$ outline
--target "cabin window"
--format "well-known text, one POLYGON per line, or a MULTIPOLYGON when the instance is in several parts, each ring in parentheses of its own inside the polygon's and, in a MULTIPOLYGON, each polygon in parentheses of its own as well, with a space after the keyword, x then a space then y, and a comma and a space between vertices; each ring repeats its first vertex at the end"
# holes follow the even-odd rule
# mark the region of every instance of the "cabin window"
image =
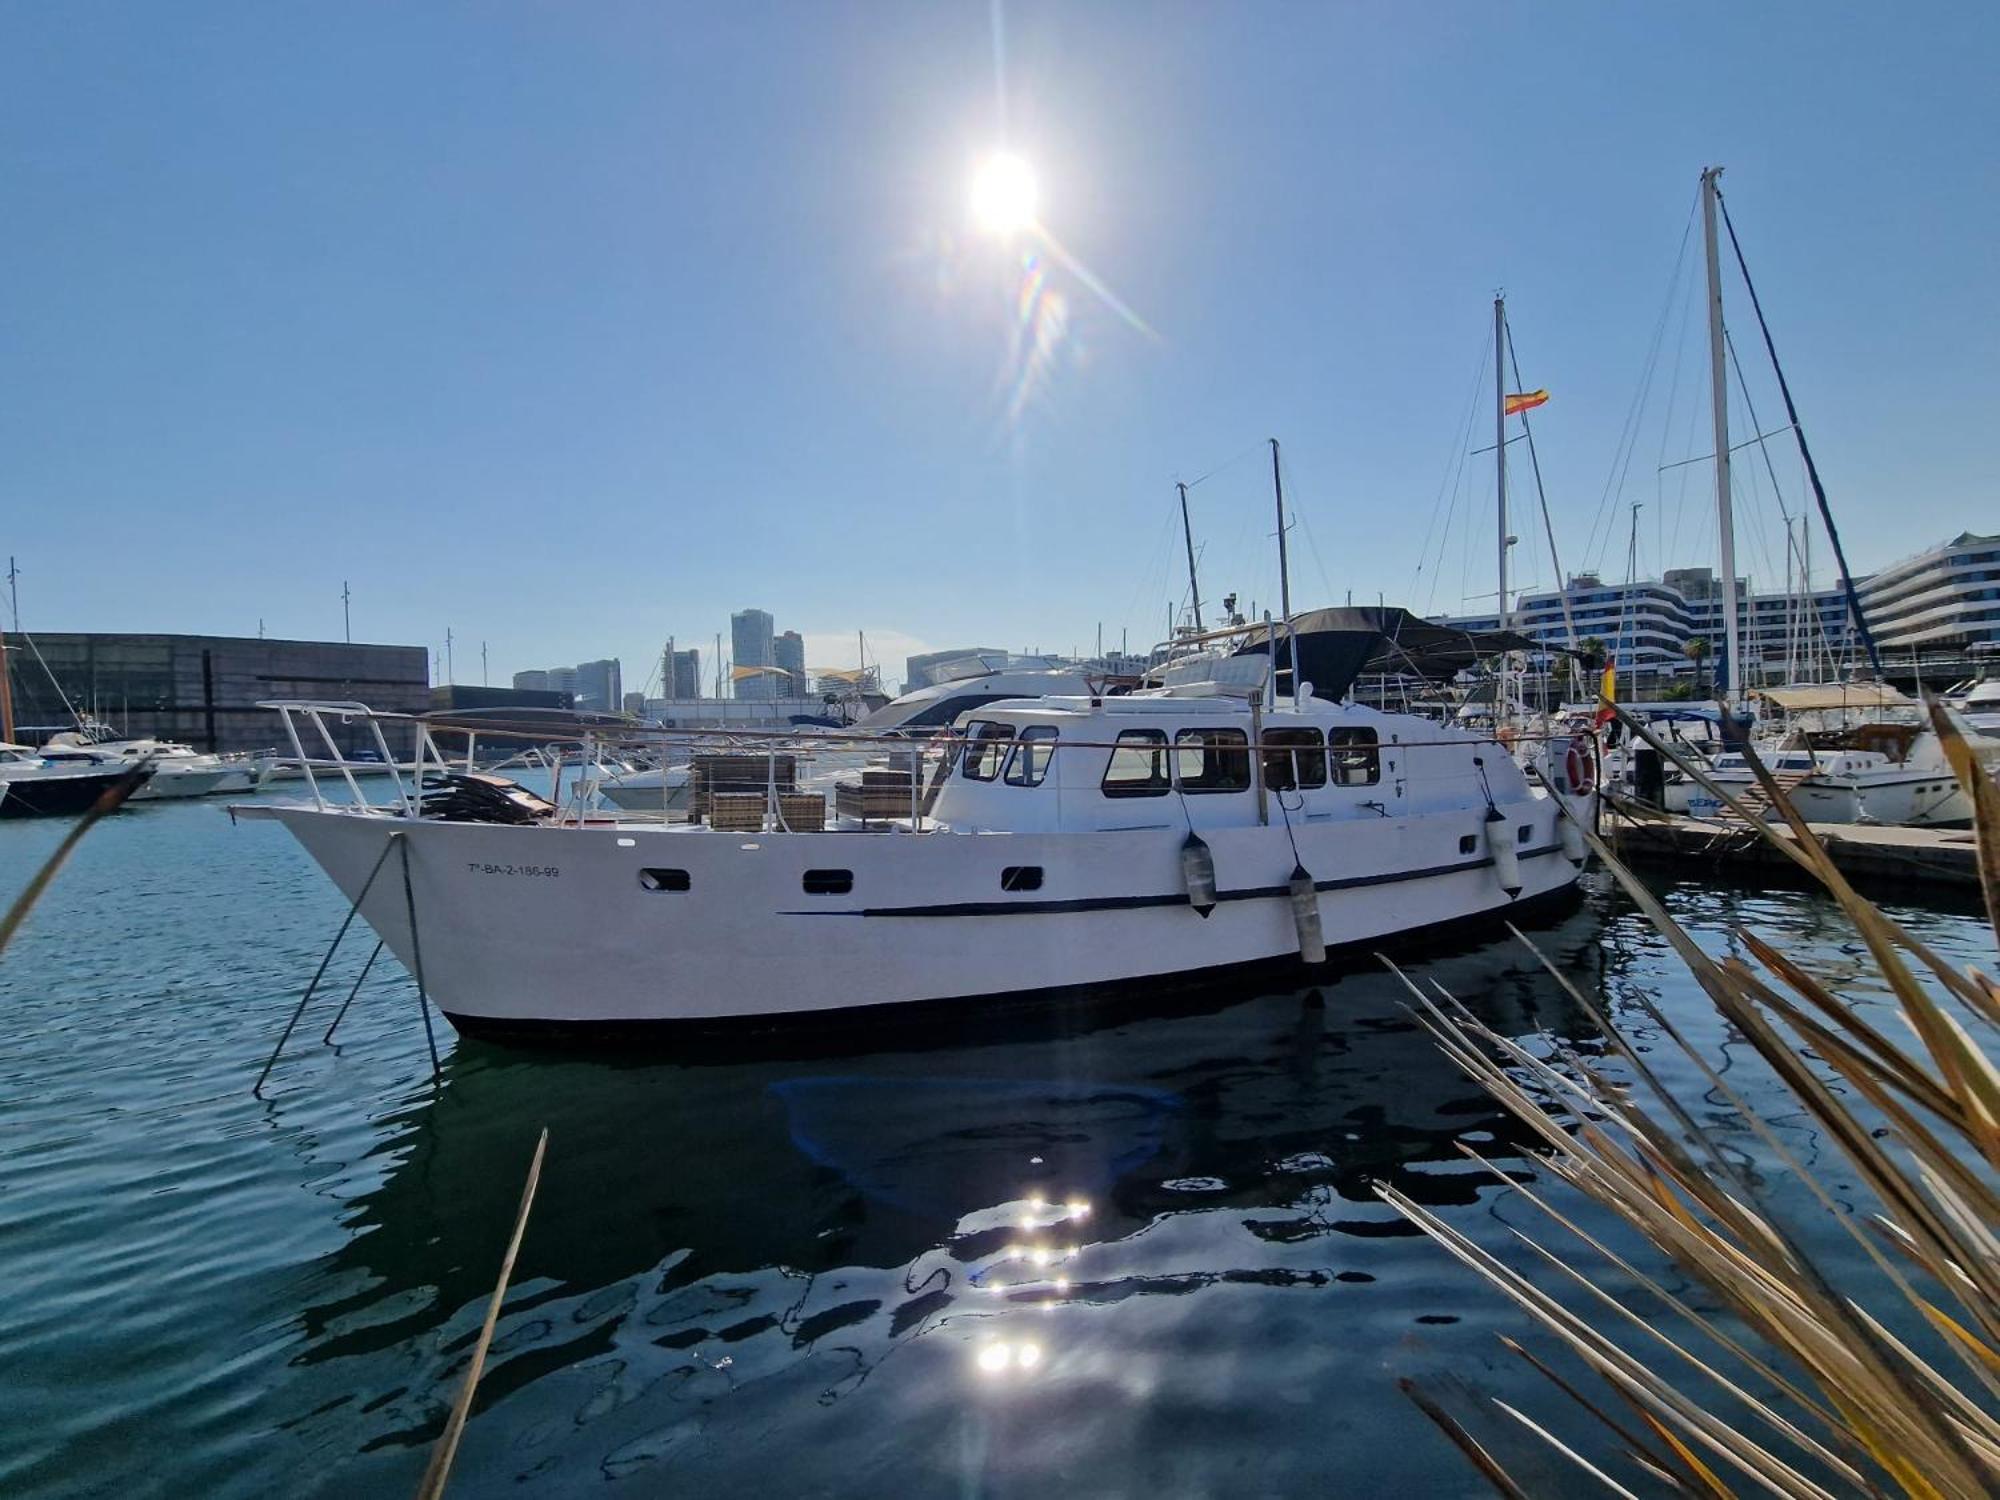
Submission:
POLYGON ((1327 764, 1323 738, 1317 728, 1267 729, 1263 736, 1262 760, 1265 782, 1270 789, 1278 791, 1300 790, 1323 787, 1327 779, 1327 764))
POLYGON ((1336 784, 1344 786, 1366 786, 1380 782, 1380 757, 1376 732, 1371 728, 1337 728, 1328 731, 1328 746, 1333 778, 1336 784))
POLYGON ((1525 845, 1530 842, 1533 832, 1532 825, 1520 825, 1517 831, 1517 844, 1525 845))
POLYGON ((852 891, 853 875, 850 869, 807 869, 802 878, 802 886, 805 894, 846 894, 852 891))
POLYGON ((639 871, 639 882, 644 890, 659 892, 688 892, 692 886, 689 871, 684 869, 662 868, 644 868, 639 871))
POLYGON ((1006 783, 1013 786, 1032 787, 1042 784, 1051 763, 1058 731, 1054 726, 1029 726, 1022 731, 1009 759, 1005 775, 1006 783))
POLYGON ((1244 791, 1250 788, 1248 737, 1243 731, 1231 729, 1190 729, 1178 732, 1175 747, 1176 774, 1181 791, 1189 793, 1220 793, 1244 791))
POLYGON ((1476 852, 1477 844, 1477 834, 1467 834, 1460 837, 1458 846, 1459 854, 1468 855, 1476 852))
POLYGON ((1124 730, 1118 734, 1100 788, 1107 797, 1164 796, 1171 788, 1167 759, 1167 739, 1164 731, 1150 729, 1124 730))
POLYGON ((1007 759, 1015 731, 1012 726, 992 721, 981 721, 970 725, 964 754, 963 775, 966 780, 991 782, 998 778, 1007 759))
POLYGON ((1043 882, 1043 866, 1013 866, 1002 868, 1001 887, 1003 891, 1012 892, 1033 891, 1041 889, 1043 882))

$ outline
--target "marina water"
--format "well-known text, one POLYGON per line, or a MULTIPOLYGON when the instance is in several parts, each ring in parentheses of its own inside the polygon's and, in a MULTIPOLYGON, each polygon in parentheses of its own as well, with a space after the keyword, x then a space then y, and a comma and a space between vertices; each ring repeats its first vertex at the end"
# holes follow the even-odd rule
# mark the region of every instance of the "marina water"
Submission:
MULTIPOLYGON (((1359 962, 1309 991, 1223 990, 1110 1014, 1072 1005, 970 1039, 899 1039, 889 1026, 840 1054, 676 1059, 527 1053, 458 1041, 439 1023, 445 1086, 435 1092, 413 983, 385 956, 328 1047, 319 1041, 371 943, 351 940, 259 1102, 248 1090, 345 907, 282 827, 232 823, 212 802, 129 808, 90 834, 0 966, 0 1371, 0 1491, 12 1496, 409 1494, 464 1370, 540 1127, 551 1131, 543 1182, 450 1492, 1005 1495, 1485 1493, 1474 1475, 1397 1389, 1398 1378, 1507 1396, 1569 1432, 1551 1389, 1499 1345, 1496 1332, 1546 1347, 1509 1305, 1375 1201, 1368 1184, 1387 1178, 1517 1262, 1508 1225, 1533 1218, 1462 1145, 1526 1172, 1507 1122, 1413 1024, 1393 976, 1359 962)), ((1850 1176, 1748 1063, 1662 940, 1595 875, 1581 908, 1532 935, 1579 985, 1621 1009, 1650 992, 1739 1087, 1769 1104, 1787 1144, 1843 1191, 1850 1176)), ((1504 939, 1405 955, 1414 979, 1437 981, 1510 1034, 1548 1032, 1594 1048, 1588 1023, 1528 952, 1504 939)), ((1739 920, 1841 981, 1862 970, 1848 929, 1817 895, 1679 883, 1663 887, 1671 909, 1714 949, 1739 920)), ((1892 911, 1950 957, 1990 962, 1992 942, 1973 913, 1897 906, 1892 911)), ((0 873, 10 896, 65 830, 48 822, 0 826, 0 873)), ((1854 1251, 1797 1190, 1775 1177, 1767 1187, 1836 1268, 1854 1251)), ((1653 1058, 1754 1161, 1758 1150, 1668 1048, 1653 1058)))

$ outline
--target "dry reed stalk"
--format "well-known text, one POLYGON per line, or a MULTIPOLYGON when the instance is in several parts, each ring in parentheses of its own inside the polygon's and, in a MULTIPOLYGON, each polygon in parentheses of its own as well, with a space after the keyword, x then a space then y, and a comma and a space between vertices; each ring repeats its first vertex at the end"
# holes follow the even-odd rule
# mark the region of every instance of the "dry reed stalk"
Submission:
POLYGON ((513 1228, 492 1295, 464 1378, 444 1428, 434 1448, 416 1494, 417 1500, 437 1500, 443 1492, 466 1422, 529 1217, 538 1184, 549 1132, 543 1127, 527 1175, 513 1228))
MULTIPOLYGON (((1548 1173, 1615 1214, 1699 1283, 1724 1316, 1705 1314, 1640 1270, 1544 1195, 1496 1175, 1542 1218, 1634 1281, 1716 1354, 1677 1341, 1532 1233, 1513 1231, 1564 1291, 1559 1298, 1391 1186, 1377 1193, 1523 1309, 1595 1374, 1644 1427, 1621 1422, 1511 1339, 1507 1345, 1610 1429, 1622 1450, 1655 1480, 1691 1494, 1734 1495, 1740 1486, 1785 1497, 1888 1493, 1970 1500, 2000 1491, 2000 1080, 1982 1030, 2000 1025, 2000 990, 1978 970, 1959 971, 1854 890, 1753 752, 1752 769, 1789 831, 1746 820, 1824 886, 1854 927, 1916 1045, 1889 1035, 1772 944, 1738 928, 1733 935, 1755 962, 1712 960, 1593 831, 1584 834, 1624 891, 1673 947, 1724 1018, 1743 1036, 1877 1200, 1874 1215, 1851 1214, 1647 995, 1634 997, 1649 1023, 1696 1065, 1714 1102, 1731 1110, 1882 1275, 1869 1304, 1856 1285, 1836 1285, 1786 1223, 1767 1210, 1759 1184, 1672 1093, 1614 1020, 1538 954, 1605 1035, 1631 1083, 1564 1047, 1551 1060, 1483 1025, 1447 994, 1411 988, 1414 1012, 1449 1056, 1533 1133, 1548 1173), (1612 1332, 1629 1328, 1672 1360, 1637 1355, 1612 1332), (1927 1355, 1893 1329, 1930 1328, 1938 1347, 1927 1355), (1934 991, 1953 997, 1982 1029, 1978 1038, 1934 991)), ((1932 704, 1933 723, 1973 804, 1988 910, 2000 938, 2000 795, 1946 715, 1932 704)), ((1520 1411, 1496 1405, 1603 1489, 1627 1494, 1618 1481, 1520 1411)), ((1705 773, 1629 718, 1629 726, 1731 807, 1736 802, 1705 773)), ((1507 1494, 1520 1488, 1484 1447, 1474 1461, 1507 1494)), ((1423 1407, 1463 1447, 1465 1430, 1431 1401, 1423 1407)))
POLYGON ((0 953, 5 950, 28 915, 83 837, 102 818, 119 807, 144 783, 153 766, 149 758, 106 788, 91 807, 78 820, 0 919, 0 953))

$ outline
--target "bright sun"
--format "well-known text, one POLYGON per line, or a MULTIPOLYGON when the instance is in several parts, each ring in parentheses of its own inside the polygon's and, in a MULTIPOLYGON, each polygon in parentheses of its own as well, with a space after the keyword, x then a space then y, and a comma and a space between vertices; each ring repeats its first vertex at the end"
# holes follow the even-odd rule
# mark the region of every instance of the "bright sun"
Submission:
POLYGON ((1000 153, 987 158, 975 172, 971 190, 971 205, 974 219, 983 230, 1007 236, 1034 224, 1038 203, 1037 184, 1033 171, 1025 161, 1011 154, 1000 153))

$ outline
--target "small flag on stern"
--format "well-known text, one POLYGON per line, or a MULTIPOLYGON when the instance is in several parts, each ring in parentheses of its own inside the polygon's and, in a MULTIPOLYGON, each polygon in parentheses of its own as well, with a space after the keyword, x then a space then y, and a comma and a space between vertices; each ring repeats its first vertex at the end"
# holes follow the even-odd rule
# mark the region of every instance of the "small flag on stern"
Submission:
POLYGON ((1545 388, 1530 392, 1510 394, 1504 396, 1504 413, 1509 416, 1521 414, 1545 404, 1549 399, 1549 392, 1545 388))
POLYGON ((1602 675, 1600 687, 1601 702, 1595 714, 1596 723, 1601 726, 1615 716, 1612 705, 1615 701, 1616 678, 1615 659, 1607 659, 1602 675))

